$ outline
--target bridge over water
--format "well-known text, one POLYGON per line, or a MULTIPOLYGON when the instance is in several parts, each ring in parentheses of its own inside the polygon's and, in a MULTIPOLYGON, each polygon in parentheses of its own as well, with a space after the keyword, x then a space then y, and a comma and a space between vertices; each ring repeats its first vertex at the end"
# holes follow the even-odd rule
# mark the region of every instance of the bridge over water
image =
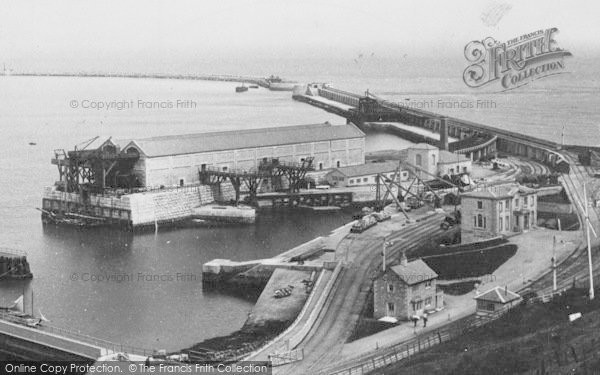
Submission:
MULTIPOLYGON (((568 166, 568 162, 557 151, 563 148, 577 148, 577 146, 568 146, 564 147, 554 142, 539 138, 524 135, 511 131, 457 118, 449 117, 425 110, 409 107, 380 98, 368 92, 362 95, 337 89, 327 85, 322 85, 317 87, 309 87, 303 92, 296 91, 293 97, 297 100, 302 101, 343 117, 365 130, 373 130, 388 131, 392 129, 384 123, 397 122, 417 128, 427 129, 439 133, 439 141, 429 140, 424 141, 453 152, 462 153, 474 159, 479 159, 501 152, 523 156, 554 166, 561 164, 568 166), (457 141, 449 142, 449 137, 455 137, 457 141)), ((402 136, 407 134, 397 134, 402 136)))

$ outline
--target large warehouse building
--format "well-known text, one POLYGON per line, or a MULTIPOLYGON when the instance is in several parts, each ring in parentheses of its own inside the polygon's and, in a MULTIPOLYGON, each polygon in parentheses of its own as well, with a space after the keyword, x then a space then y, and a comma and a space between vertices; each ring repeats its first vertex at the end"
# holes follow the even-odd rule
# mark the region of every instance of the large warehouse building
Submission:
POLYGON ((128 155, 139 155, 132 172, 136 179, 136 185, 146 187, 182 185, 199 183, 199 171, 203 166, 218 167, 221 171, 255 169, 263 158, 276 158, 284 162, 301 162, 305 157, 314 156, 313 166, 318 169, 364 164, 365 134, 353 124, 337 125, 324 124, 304 125, 192 134, 167 136, 121 141, 109 139, 88 147, 102 150, 106 147, 113 147, 128 155))

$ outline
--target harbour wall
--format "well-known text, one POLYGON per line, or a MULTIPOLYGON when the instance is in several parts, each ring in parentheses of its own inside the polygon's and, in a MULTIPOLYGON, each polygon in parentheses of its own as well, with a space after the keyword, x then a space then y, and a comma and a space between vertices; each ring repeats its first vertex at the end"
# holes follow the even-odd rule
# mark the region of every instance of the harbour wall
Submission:
POLYGON ((0 320, 0 352, 12 358, 18 358, 23 360, 44 361, 52 360, 79 361, 84 361, 88 360, 92 363, 96 359, 105 354, 105 350, 101 348, 82 343, 74 340, 35 329, 0 320))
POLYGON ((163 189, 120 195, 88 195, 84 198, 81 194, 58 191, 53 187, 48 187, 44 190, 42 204, 43 209, 57 214, 72 213, 77 213, 105 219, 108 223, 130 228, 173 223, 192 217, 194 212, 194 208, 219 201, 226 201, 235 198, 235 193, 231 184, 223 184, 220 188, 207 185, 195 185, 185 186, 169 189, 163 189))

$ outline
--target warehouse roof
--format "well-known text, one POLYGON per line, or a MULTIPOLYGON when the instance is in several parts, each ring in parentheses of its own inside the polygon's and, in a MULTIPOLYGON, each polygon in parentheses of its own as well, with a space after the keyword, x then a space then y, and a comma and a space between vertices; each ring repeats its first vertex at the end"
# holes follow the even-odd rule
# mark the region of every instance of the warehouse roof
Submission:
POLYGON ((381 173, 394 172, 398 167, 398 162, 373 162, 359 165, 340 167, 329 173, 337 171, 347 177, 352 177, 370 175, 381 173))
POLYGON ((339 125, 332 125, 328 123, 320 124, 274 127, 270 128, 248 129, 229 131, 163 136, 141 139, 116 141, 125 150, 132 146, 136 146, 145 156, 152 157, 188 154, 274 146, 346 139, 353 138, 361 138, 365 136, 363 132, 353 124, 339 125))

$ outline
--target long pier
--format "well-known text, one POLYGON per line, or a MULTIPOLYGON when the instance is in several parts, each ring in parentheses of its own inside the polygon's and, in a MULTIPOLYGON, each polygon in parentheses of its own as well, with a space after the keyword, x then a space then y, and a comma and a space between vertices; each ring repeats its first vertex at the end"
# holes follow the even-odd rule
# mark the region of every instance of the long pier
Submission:
MULTIPOLYGON (((440 133, 440 140, 436 146, 454 152, 462 153, 474 159, 479 159, 500 152, 527 157, 556 167, 561 164, 568 167, 568 162, 558 151, 566 149, 579 153, 583 149, 599 151, 600 147, 585 147, 573 145, 564 146, 552 141, 521 134, 511 131, 462 119, 445 116, 432 112, 420 109, 412 108, 380 98, 367 92, 363 95, 340 90, 327 85, 323 85, 317 88, 309 88, 302 94, 297 93, 292 97, 296 100, 302 101, 345 118, 363 130, 378 130, 383 131, 390 126, 384 123, 396 122, 440 133), (448 137, 453 137, 458 140, 449 144, 448 137)), ((435 143, 428 139, 427 143, 435 143)))

